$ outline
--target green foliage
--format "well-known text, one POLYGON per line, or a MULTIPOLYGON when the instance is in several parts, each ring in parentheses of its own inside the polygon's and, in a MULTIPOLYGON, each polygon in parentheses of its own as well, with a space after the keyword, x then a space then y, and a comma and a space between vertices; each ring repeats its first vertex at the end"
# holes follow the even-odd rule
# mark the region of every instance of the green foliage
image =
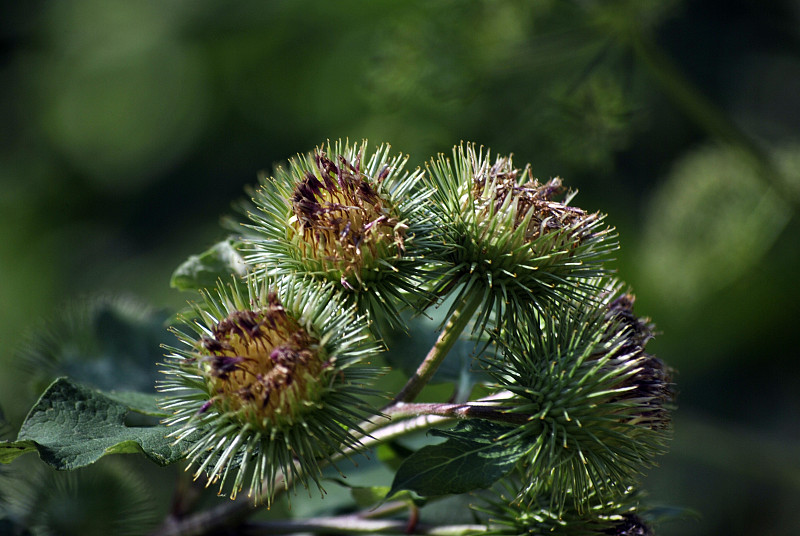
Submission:
POLYGON ((796 196, 800 178, 799 158, 796 150, 789 148, 776 149, 770 156, 775 165, 773 185, 765 185, 759 175, 763 170, 747 154, 728 146, 709 146, 696 150, 676 162, 665 182, 654 195, 650 209, 650 218, 643 238, 642 253, 642 269, 654 274, 663 284, 664 294, 661 298, 667 302, 701 300, 704 296, 732 283, 744 273, 773 246, 792 216, 792 195, 796 196))
POLYGON ((214 287, 219 280, 229 281, 232 276, 243 277, 247 271, 246 265, 241 253, 242 243, 234 238, 229 238, 216 244, 201 254, 191 256, 174 271, 170 281, 171 286, 180 290, 197 290, 214 287))
MULTIPOLYGON (((163 397, 136 391, 106 393, 61 377, 47 388, 22 425, 16 441, 0 444, 0 460, 6 463, 31 450, 57 469, 74 469, 92 464, 107 454, 142 453, 161 466, 185 459, 195 467, 193 476, 235 499, 245 487, 255 509, 273 503, 281 492, 313 483, 323 494, 323 469, 376 444, 380 459, 394 471, 392 485, 348 486, 356 505, 373 504, 385 493, 381 508, 388 512, 489 488, 515 471, 523 476, 512 500, 498 511, 519 509, 542 522, 533 529, 566 527, 570 534, 595 524, 597 508, 627 496, 658 453, 662 455, 670 426, 671 385, 668 368, 644 350, 653 328, 633 313, 633 295, 619 293, 621 284, 605 278, 607 256, 617 247, 614 231, 603 223, 604 217, 571 205, 559 179, 539 184, 528 167, 516 169, 507 155, 490 161, 488 152, 466 143, 454 148, 452 161, 439 157, 427 171, 402 172, 407 157, 389 157, 387 145, 370 154, 367 146, 338 141, 318 148, 262 182, 256 194, 249 232, 240 240, 231 238, 186 261, 172 274, 173 287, 199 291, 202 299, 171 330, 180 345, 162 345, 168 352, 157 387, 163 397), (385 360, 408 379, 396 395, 371 387, 382 371, 370 361, 383 359, 379 335, 388 328, 407 335, 387 339, 404 351, 385 360), (421 362, 414 355, 417 343, 405 310, 421 314, 436 305, 446 311, 438 340, 416 340, 431 349, 421 362), (425 428, 446 441, 413 450, 391 440, 425 428), (450 402, 413 403, 429 382, 453 384, 450 402), (375 394, 394 398, 381 410, 374 405, 375 394), (430 427, 454 419, 463 419, 450 430, 430 427), (474 390, 488 395, 476 400, 474 390)), ((135 347, 148 323, 90 312, 70 326, 84 342, 70 361, 45 350, 33 355, 41 363, 60 365, 98 352, 107 367, 125 363, 126 349, 135 347), (106 329, 91 330, 96 317, 106 329)), ((226 511, 217 517, 223 526, 234 513, 226 511)))
POLYGON ((405 459, 397 471, 387 498, 402 490, 409 490, 425 497, 464 493, 489 487, 496 481, 510 473, 525 450, 523 445, 498 442, 498 438, 509 432, 509 427, 484 421, 477 420, 460 423, 452 430, 431 430, 431 435, 447 438, 445 442, 424 447, 405 459))
POLYGON ((165 426, 152 422, 144 425, 129 423, 131 412, 153 415, 153 397, 118 395, 119 399, 128 400, 128 405, 116 400, 113 392, 109 395, 62 378, 57 380, 45 391, 24 422, 15 441, 0 443, 0 461, 7 464, 26 452, 37 452, 43 461, 58 469, 74 469, 91 464, 108 454, 142 453, 158 465, 167 465, 183 458, 184 446, 166 438, 167 430, 165 426))

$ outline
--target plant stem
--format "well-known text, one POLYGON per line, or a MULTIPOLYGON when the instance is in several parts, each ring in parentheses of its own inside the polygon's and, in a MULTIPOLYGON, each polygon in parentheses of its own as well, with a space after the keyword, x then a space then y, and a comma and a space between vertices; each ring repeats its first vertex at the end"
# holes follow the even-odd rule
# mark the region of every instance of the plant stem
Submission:
POLYGON ((461 419, 472 418, 477 418, 499 422, 515 424, 524 424, 528 422, 530 416, 518 413, 510 413, 501 408, 486 405, 439 403, 419 403, 409 404, 400 402, 387 408, 383 411, 393 417, 420 416, 437 416, 461 419))
POLYGON ((516 422, 517 417, 511 417, 505 413, 499 413, 500 408, 488 405, 499 403, 513 396, 507 391, 502 391, 467 404, 409 404, 400 402, 389 405, 383 411, 384 415, 401 419, 378 426, 371 422, 361 428, 370 434, 362 439, 362 446, 366 446, 379 443, 414 432, 450 422, 460 418, 481 418, 498 420, 516 422), (406 419, 402 417, 413 417, 406 419))
POLYGON ((168 517, 162 525, 152 532, 150 536, 197 536, 223 532, 227 529, 232 529, 243 522, 246 518, 258 511, 259 507, 254 505, 251 501, 240 500, 235 502, 229 502, 210 509, 201 511, 183 518, 168 517))
MULTIPOLYGON (((453 313, 436 342, 414 374, 395 398, 393 403, 383 410, 384 413, 400 416, 413 416, 417 418, 397 423, 393 423, 383 426, 367 423, 362 427, 366 433, 376 432, 362 441, 362 447, 381 442, 389 438, 406 434, 412 431, 457 418, 477 417, 476 412, 495 420, 507 419, 511 414, 505 414, 493 408, 472 409, 464 405, 432 404, 415 405, 405 404, 414 400, 428 382, 460 336, 483 300, 483 296, 478 293, 471 293, 453 313)), ((234 526, 261 509, 265 505, 255 505, 248 501, 238 501, 227 504, 180 519, 169 518, 151 535, 156 536, 198 536, 234 526)))
MULTIPOLYGON (((225 503, 219 506, 180 518, 170 516, 149 536, 202 536, 208 534, 214 534, 242 525, 243 521, 265 507, 267 503, 255 504, 247 499, 225 503)), ((452 418, 428 415, 423 415, 414 419, 406 420, 399 423, 392 423, 380 428, 376 428, 376 433, 369 436, 365 436, 361 442, 361 448, 366 448, 373 444, 379 443, 391 438, 401 436, 416 430, 429 427, 435 423, 444 422, 452 418)), ((285 478, 279 477, 274 484, 276 492, 286 489, 287 483, 285 478)), ((338 453, 330 460, 335 461, 345 456, 345 453, 338 453)), ((299 472, 302 468, 297 464, 296 468, 299 472)), ((347 449, 347 455, 353 449, 347 449)))
MULTIPOLYGON (((524 415, 505 413, 499 407, 487 405, 507 399, 510 393, 502 392, 468 404, 426 403, 409 404, 401 402, 393 404, 384 409, 384 413, 388 416, 402 419, 396 422, 387 421, 383 426, 369 426, 370 434, 360 441, 363 448, 414 432, 461 418, 481 418, 498 421, 516 423, 526 421, 528 417, 524 415)), ((246 500, 231 502, 179 519, 170 516, 151 536, 200 536, 236 526, 265 506, 255 504, 246 500)), ((279 480, 276 484, 276 491, 284 482, 279 480)), ((339 454, 334 460, 341 458, 345 454, 339 454)), ((423 534, 439 534, 437 531, 423 534)))
POLYGON ((414 374, 394 399, 394 402, 410 402, 414 400, 433 376, 441 363, 456 342, 478 308, 483 301, 483 296, 479 293, 470 293, 459 307, 454 311, 436 342, 414 374))
POLYGON ((488 528, 484 525, 434 525, 420 524, 410 528, 407 522, 395 520, 381 520, 365 519, 357 515, 342 516, 322 517, 298 520, 270 521, 255 523, 248 523, 240 533, 247 536, 259 536, 275 534, 314 533, 341 534, 379 534, 404 535, 408 534, 438 536, 461 536, 485 533, 488 528))

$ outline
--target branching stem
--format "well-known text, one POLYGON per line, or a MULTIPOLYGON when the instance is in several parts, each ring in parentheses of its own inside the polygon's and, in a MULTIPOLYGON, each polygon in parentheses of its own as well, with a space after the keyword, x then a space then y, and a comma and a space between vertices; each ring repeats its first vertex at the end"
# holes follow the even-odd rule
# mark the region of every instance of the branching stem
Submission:
MULTIPOLYGON (((370 435, 363 438, 361 442, 363 448, 439 424, 463 418, 479 418, 501 422, 518 423, 526 421, 528 416, 503 412, 502 408, 490 404, 501 401, 509 396, 506 391, 468 404, 429 403, 395 403, 384 409, 383 413, 393 419, 382 426, 372 426, 370 435)), ((152 536, 198 536, 238 525, 245 519, 261 509, 265 505, 256 505, 244 499, 222 505, 181 519, 170 518, 152 536)), ((435 528, 428 527, 429 532, 417 532, 417 534, 466 534, 462 532, 436 532, 435 528)), ((276 481, 276 491, 283 487, 284 481, 276 481)), ((294 521, 276 522, 275 527, 284 526, 279 523, 294 523, 294 521)), ((250 529, 255 530, 263 526, 249 524, 250 529)), ((266 534, 270 532, 247 532, 245 534, 266 534)), ((372 531, 376 533, 396 534, 396 532, 372 531)), ((300 530, 299 525, 294 525, 296 531, 300 530)), ((333 457, 338 460, 343 454, 333 457)))
POLYGON ((749 155, 760 178, 775 189, 786 201, 792 203, 796 209, 800 206, 800 200, 795 192, 789 187, 781 172, 764 149, 689 81, 670 57, 647 35, 642 32, 631 33, 630 45, 640 61, 646 67, 661 86, 668 97, 681 109, 686 113, 686 117, 692 120, 709 134, 741 150, 745 155, 749 155))
MULTIPOLYGON (((243 527, 241 534, 248 536, 259 536, 277 534, 312 533, 339 534, 376 534, 405 535, 409 534, 407 525, 405 521, 368 519, 355 515, 348 515, 305 519, 249 523, 243 527)), ((411 534, 419 535, 440 536, 462 536, 485 533, 489 529, 484 525, 434 525, 418 524, 411 534)))
POLYGON ((476 418, 514 424, 525 424, 529 419, 528 415, 507 412, 504 408, 467 403, 463 404, 439 403, 418 403, 410 404, 399 402, 387 408, 383 411, 393 417, 421 416, 425 415, 447 417, 459 419, 476 418))

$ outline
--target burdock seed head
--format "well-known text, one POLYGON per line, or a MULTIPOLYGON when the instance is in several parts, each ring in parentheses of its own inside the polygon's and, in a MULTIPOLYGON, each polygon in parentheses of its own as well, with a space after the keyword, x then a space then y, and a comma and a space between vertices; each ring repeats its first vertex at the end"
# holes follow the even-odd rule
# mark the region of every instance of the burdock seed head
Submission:
POLYGON ((284 308, 275 292, 270 292, 263 307, 258 310, 235 310, 211 327, 211 336, 202 336, 198 344, 203 354, 208 353, 201 360, 201 366, 211 391, 217 394, 214 402, 224 411, 238 414, 242 420, 264 428, 293 423, 320 399, 324 391, 324 370, 332 367, 317 339, 309 334, 284 308))
POLYGON ((379 350, 366 333, 365 319, 355 317, 351 307, 342 307, 334 297, 333 286, 299 280, 270 281, 263 285, 251 278, 246 286, 236 284, 204 293, 204 303, 195 306, 195 318, 184 321, 193 333, 175 330, 184 347, 171 349, 165 372, 169 377, 159 385, 166 396, 161 405, 173 414, 164 421, 177 429, 170 435, 182 444, 188 444, 187 458, 197 467, 195 478, 206 472, 209 484, 218 483, 222 494, 229 474, 234 476, 229 493, 233 499, 249 479, 249 493, 258 501, 272 501, 279 477, 288 483, 319 481, 321 462, 358 445, 359 424, 373 413, 363 398, 372 392, 367 386, 379 371, 361 362, 379 350))
POLYGON ((595 280, 586 287, 595 290, 585 296, 582 307, 576 303, 520 324, 513 330, 508 330, 500 341, 501 353, 484 361, 500 387, 514 393, 516 405, 510 411, 528 416, 527 422, 507 434, 503 440, 528 448, 523 463, 526 476, 524 494, 535 495, 537 489, 549 489, 557 510, 569 500, 579 510, 586 502, 612 500, 635 484, 643 471, 653 465, 656 456, 665 452, 665 445, 670 433, 670 410, 673 394, 669 371, 662 362, 644 351, 644 346, 651 336, 651 325, 632 314, 632 296, 619 293, 619 283, 595 280))
POLYGON ((571 300, 587 280, 607 272, 602 263, 616 247, 614 231, 603 223, 603 216, 569 205, 574 194, 565 191, 559 178, 541 183, 533 177, 529 165, 521 169, 513 165, 511 156, 499 156, 492 162, 489 154, 471 144, 454 147, 452 160, 442 155, 430 162, 426 180, 433 191, 432 208, 442 223, 442 231, 449 249, 437 251, 448 268, 448 276, 443 282, 444 288, 459 288, 463 294, 476 293, 486 297, 482 320, 484 325, 493 312, 495 319, 512 320, 521 314, 542 310, 551 305, 560 306, 571 300))
POLYGON ((638 513, 640 494, 630 489, 611 500, 590 501, 593 505, 588 508, 576 509, 570 500, 562 509, 555 504, 548 488, 538 489, 535 493, 527 492, 522 498, 518 494, 518 490, 525 487, 525 475, 517 470, 499 482, 473 507, 487 523, 487 535, 520 536, 652 536, 652 531, 638 513))
POLYGON ((427 213, 426 200, 432 193, 419 187, 421 171, 403 172, 407 157, 389 155, 389 145, 379 146, 375 152, 368 153, 366 143, 352 145, 342 141, 319 147, 310 154, 291 160, 288 169, 278 168, 273 177, 263 177, 254 198, 256 210, 250 215, 256 235, 250 242, 251 253, 248 259, 262 273, 280 277, 304 276, 335 283, 339 294, 377 322, 396 323, 399 309, 406 306, 414 307, 431 296, 425 291, 431 264, 423 259, 434 246, 431 216, 427 213))

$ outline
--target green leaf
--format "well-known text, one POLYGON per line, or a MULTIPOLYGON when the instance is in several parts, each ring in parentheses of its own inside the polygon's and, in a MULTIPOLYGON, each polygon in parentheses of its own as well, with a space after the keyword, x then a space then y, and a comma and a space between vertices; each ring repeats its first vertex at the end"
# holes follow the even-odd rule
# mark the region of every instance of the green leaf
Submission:
POLYGON ((174 445, 166 436, 168 429, 164 425, 146 426, 133 426, 125 421, 130 411, 150 414, 152 398, 135 395, 117 393, 110 395, 83 386, 61 377, 48 388, 30 412, 20 430, 17 441, 0 443, 0 462, 8 463, 22 454, 36 450, 42 460, 57 469, 73 469, 91 464, 107 454, 131 453, 140 452, 159 465, 166 465, 181 459, 185 445, 174 445))
POLYGON ((174 271, 170 282, 171 286, 180 290, 197 290, 205 288, 213 288, 220 279, 228 281, 232 274, 240 278, 246 274, 246 264, 236 248, 241 246, 241 242, 236 241, 232 238, 228 238, 212 247, 199 255, 192 255, 174 271))
POLYGON ((28 452, 36 451, 36 444, 32 441, 17 441, 13 442, 7 441, 0 441, 0 463, 6 464, 11 462, 19 456, 28 452))
POLYGON ((136 391, 111 391, 102 393, 112 400, 125 406, 132 411, 146 415, 161 417, 168 415, 165 411, 158 407, 157 402, 159 396, 154 393, 144 393, 136 391))
POLYGON ((448 438, 444 443, 424 447, 406 459, 396 473, 391 489, 387 497, 401 490, 409 490, 426 497, 450 494, 458 494, 489 487, 497 480, 507 475, 524 452, 524 447, 497 442, 498 437, 509 431, 509 427, 481 420, 470 420, 458 424, 452 431, 430 431, 434 435, 448 438))

